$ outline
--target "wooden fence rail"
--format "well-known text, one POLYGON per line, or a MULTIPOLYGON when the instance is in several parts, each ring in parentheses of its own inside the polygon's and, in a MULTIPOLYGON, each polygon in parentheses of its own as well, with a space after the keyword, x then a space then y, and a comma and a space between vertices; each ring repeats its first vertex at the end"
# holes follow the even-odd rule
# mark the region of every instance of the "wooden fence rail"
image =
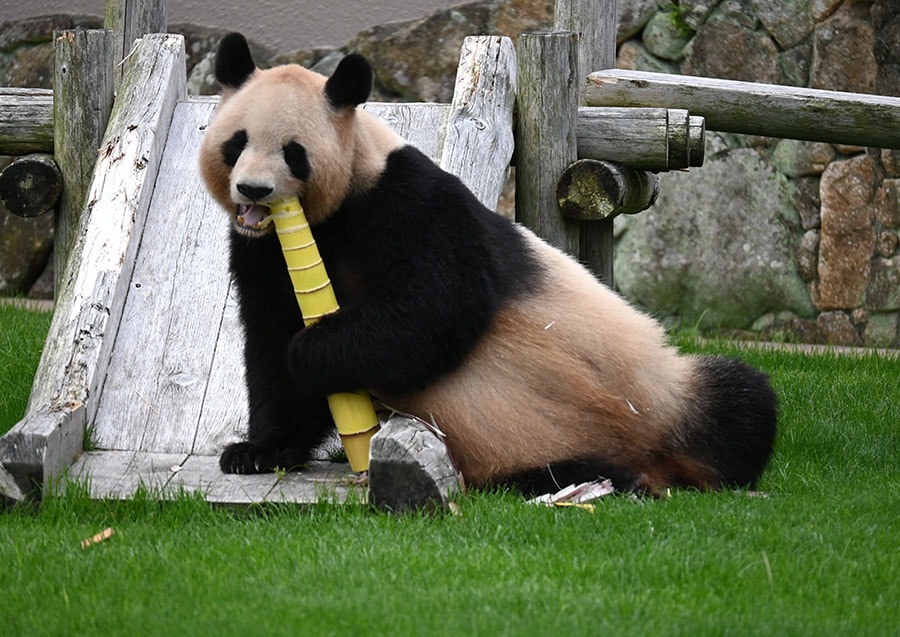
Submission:
POLYGON ((900 149, 900 98, 706 78, 611 69, 588 74, 586 96, 588 106, 684 108, 694 115, 704 117, 709 130, 860 146, 900 149))

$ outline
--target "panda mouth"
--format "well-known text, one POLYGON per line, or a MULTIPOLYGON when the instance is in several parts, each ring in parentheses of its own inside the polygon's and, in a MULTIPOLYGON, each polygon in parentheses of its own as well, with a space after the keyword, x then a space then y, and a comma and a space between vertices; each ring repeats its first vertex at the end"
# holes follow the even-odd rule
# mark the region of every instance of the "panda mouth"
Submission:
POLYGON ((255 203, 248 205, 242 204, 238 205, 235 220, 235 225, 239 231, 252 236, 253 235, 263 234, 267 232, 272 221, 269 207, 262 204, 255 203))

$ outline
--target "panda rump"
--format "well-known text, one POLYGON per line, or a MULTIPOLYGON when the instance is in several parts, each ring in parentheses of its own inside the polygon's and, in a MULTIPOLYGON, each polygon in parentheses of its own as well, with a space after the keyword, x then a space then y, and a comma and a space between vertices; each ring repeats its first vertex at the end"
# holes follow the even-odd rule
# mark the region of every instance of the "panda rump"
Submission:
POLYGON ((658 492, 674 485, 710 489, 756 484, 770 457, 776 430, 777 400, 765 375, 739 361, 716 357, 683 356, 667 344, 663 328, 597 280, 577 262, 522 227, 486 209, 463 184, 357 106, 369 96, 373 72, 360 55, 346 56, 329 79, 296 65, 257 70, 243 36, 232 34, 221 42, 215 65, 224 95, 200 149, 200 170, 212 195, 232 217, 230 265, 238 293, 244 329, 249 421, 247 440, 227 446, 219 462, 224 472, 261 472, 300 466, 333 426, 324 397, 330 393, 366 389, 387 406, 435 423, 442 432, 469 485, 507 484, 529 493, 575 482, 609 476, 618 488, 658 492), (276 235, 255 221, 266 215, 266 202, 287 196, 300 197, 342 309, 311 327, 303 328, 276 235))

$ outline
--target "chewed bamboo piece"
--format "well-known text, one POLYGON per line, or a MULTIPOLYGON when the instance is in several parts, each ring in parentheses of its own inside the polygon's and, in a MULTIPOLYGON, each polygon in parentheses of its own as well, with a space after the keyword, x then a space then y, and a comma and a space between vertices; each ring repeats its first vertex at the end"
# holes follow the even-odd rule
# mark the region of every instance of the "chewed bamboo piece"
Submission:
MULTIPOLYGON (((296 197, 289 197, 269 203, 271 219, 275 226, 296 297, 306 326, 312 325, 325 315, 336 312, 339 308, 332 286, 301 205, 296 197)), ((368 470, 370 440, 380 427, 370 396, 364 391, 331 394, 326 398, 353 472, 368 470)))

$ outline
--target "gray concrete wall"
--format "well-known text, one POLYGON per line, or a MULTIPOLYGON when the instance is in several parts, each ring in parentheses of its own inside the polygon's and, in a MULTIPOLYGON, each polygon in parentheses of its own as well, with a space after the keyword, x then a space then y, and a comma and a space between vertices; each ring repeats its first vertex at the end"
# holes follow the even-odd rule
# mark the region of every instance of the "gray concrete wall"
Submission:
MULTIPOLYGON (((276 51, 281 52, 316 46, 339 46, 359 31, 368 27, 387 22, 413 19, 424 16, 435 9, 452 5, 461 0, 252 0, 170 0, 168 7, 170 23, 186 22, 241 31, 247 36, 276 51)), ((53 13, 104 15, 104 0, 0 0, 0 22, 53 13)))

